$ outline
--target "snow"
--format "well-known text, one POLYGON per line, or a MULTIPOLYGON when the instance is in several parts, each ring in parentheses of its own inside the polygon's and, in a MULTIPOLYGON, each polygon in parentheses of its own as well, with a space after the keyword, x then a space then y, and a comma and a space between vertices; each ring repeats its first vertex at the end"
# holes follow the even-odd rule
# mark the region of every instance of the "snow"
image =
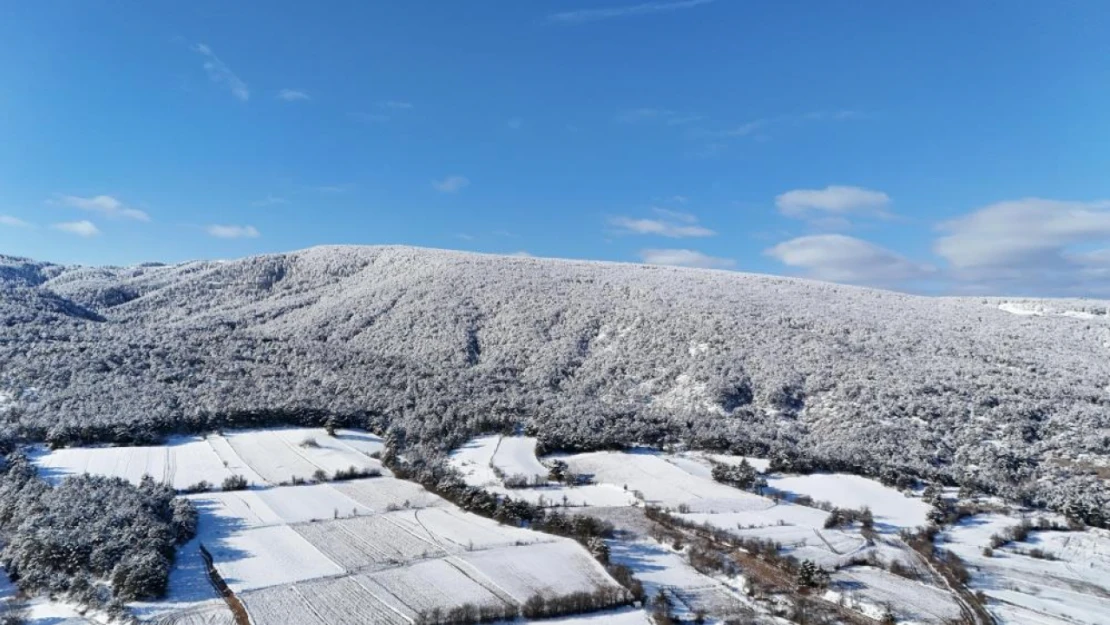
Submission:
POLYGON ((573 540, 561 538, 550 542, 478 551, 465 553, 452 559, 479 573, 497 589, 521 603, 537 593, 542 593, 548 596, 594 591, 599 587, 617 587, 616 582, 610 578, 601 565, 573 540))
POLYGON ((991 537, 1022 521, 1018 515, 982 514, 963 520, 942 536, 943 546, 962 558, 972 571, 971 589, 982 591, 993 600, 990 607, 1003 622, 1022 624, 1059 623, 1104 624, 1110 611, 1110 530, 1089 529, 1081 532, 1033 531, 1027 542, 1010 544, 994 549, 990 558, 983 554, 984 547, 989 546, 991 537), (1024 554, 1034 548, 1040 548, 1054 555, 1056 560, 1036 559, 1024 554))
POLYGON ((1098 319, 1102 316, 1087 311, 1073 310, 1060 310, 1044 303, 1003 302, 997 306, 1002 311, 1021 316, 1057 316, 1073 318, 1083 320, 1093 320, 1098 319))
POLYGON ((691 512, 734 512, 767 509, 774 504, 768 499, 718 483, 701 475, 696 475, 670 461, 661 454, 640 451, 631 453, 611 452, 595 452, 563 457, 573 472, 592 476, 594 481, 623 487, 641 494, 646 503, 676 509, 681 505, 689 506, 691 512))
POLYGON ((252 589, 283 584, 301 580, 340 574, 344 571, 289 526, 269 526, 249 529, 218 537, 205 533, 200 540, 211 554, 220 574, 231 589, 237 593, 252 589), (210 537, 217 540, 204 540, 210 537))
POLYGON ((449 462, 460 470, 467 484, 482 487, 503 485, 503 479, 498 476, 498 471, 503 477, 524 476, 531 484, 535 479, 546 480, 549 471, 536 457, 536 439, 532 437, 491 435, 476 437, 451 453, 449 462))
POLYGON ((734 588, 717 579, 700 573, 689 564, 681 553, 652 541, 609 541, 611 562, 629 567, 643 584, 646 596, 653 597, 661 590, 665 590, 676 602, 676 617, 691 621, 695 610, 712 607, 715 614, 743 613, 749 605, 747 600, 734 588))
POLYGON ((208 441, 200 437, 178 437, 161 446, 68 448, 49 451, 41 447, 35 449, 31 456, 44 478, 55 483, 70 475, 91 474, 123 478, 137 485, 145 475, 179 489, 185 489, 203 480, 217 485, 233 474, 208 441))
POLYGON ((942 623, 959 620, 961 614, 960 607, 951 594, 939 588, 897 576, 878 568, 867 566, 857 566, 841 570, 832 575, 832 588, 827 597, 834 600, 842 600, 848 606, 876 619, 880 618, 889 606, 899 622, 942 623))
POLYGON ((4 390, 0 390, 0 413, 4 413, 17 405, 17 401, 14 393, 4 390))
POLYGON ((625 608, 623 609, 582 615, 548 619, 525 621, 539 625, 650 625, 650 620, 647 613, 643 609, 625 608))
POLYGON ((501 482, 492 468, 493 456, 501 437, 494 435, 474 438, 459 448, 451 452, 450 459, 451 464, 460 470, 467 484, 480 487, 500 484, 501 482))
POLYGON ((354 501, 377 512, 384 512, 391 508, 421 508, 435 506, 449 505, 447 502, 415 483, 388 477, 332 483, 331 486, 354 501))
POLYGON ((536 457, 536 439, 532 437, 513 436, 511 437, 502 437, 500 443, 493 457, 493 465, 507 476, 523 475, 531 482, 534 477, 546 481, 549 471, 536 457))
POLYGON ((321 470, 330 475, 339 470, 351 467, 382 470, 380 462, 327 435, 323 429, 299 428, 231 432, 227 434, 228 443, 240 458, 269 484, 289 483, 294 478, 311 479, 314 473, 321 470))
POLYGON ((514 499, 523 500, 533 504, 548 507, 556 507, 564 505, 577 507, 584 506, 597 506, 606 507, 635 505, 638 501, 632 493, 612 484, 590 484, 578 486, 551 485, 540 487, 511 489, 497 486, 487 487, 488 491, 514 499))
POLYGON ((1024 304, 1012 302, 1006 302, 998 305, 999 310, 1021 316, 1043 316, 1045 313, 1044 308, 1040 306, 1024 304))
POLYGON ((70 448, 51 450, 40 447, 33 450, 32 458, 46 479, 56 482, 67 476, 85 473, 123 478, 136 484, 146 475, 182 491, 204 480, 217 488, 229 476, 241 475, 254 485, 273 485, 290 482, 293 477, 308 479, 319 469, 331 476, 336 470, 354 467, 384 471, 379 461, 371 458, 368 454, 380 449, 380 439, 371 435, 350 430, 337 431, 337 437, 328 436, 321 428, 284 428, 271 430, 243 430, 205 437, 174 437, 162 446, 70 448))
POLYGON ((772 476, 767 478, 769 486, 781 492, 796 495, 805 495, 819 501, 827 501, 838 507, 853 509, 869 507, 874 515, 877 529, 912 528, 926 525, 930 506, 920 499, 907 497, 897 490, 870 479, 858 476, 843 474, 812 474, 795 476, 772 476))

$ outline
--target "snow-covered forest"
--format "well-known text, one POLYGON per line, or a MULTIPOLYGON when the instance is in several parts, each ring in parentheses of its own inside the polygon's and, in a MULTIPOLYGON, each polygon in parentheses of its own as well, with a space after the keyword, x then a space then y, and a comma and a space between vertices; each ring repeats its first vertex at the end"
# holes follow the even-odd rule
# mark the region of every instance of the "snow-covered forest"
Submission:
POLYGON ((233 261, 109 268, 71 267, 0 256, 0 408, 4 441, 47 441, 56 445, 98 442, 152 443, 171 433, 197 433, 228 425, 301 424, 363 427, 384 434, 390 447, 433 456, 459 446, 475 434, 522 427, 548 452, 673 443, 772 458, 780 469, 829 468, 881 477, 920 476, 992 491, 1105 525, 1110 460, 1110 301, 931 298, 793 279, 716 271, 492 256, 397 247, 324 247, 233 261))

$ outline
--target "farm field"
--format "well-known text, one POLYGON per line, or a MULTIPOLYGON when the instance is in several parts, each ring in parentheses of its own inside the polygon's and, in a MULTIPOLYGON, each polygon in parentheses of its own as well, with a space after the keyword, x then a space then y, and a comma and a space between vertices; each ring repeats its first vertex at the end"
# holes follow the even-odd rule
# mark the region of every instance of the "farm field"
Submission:
POLYGON ((537 480, 546 481, 549 471, 536 457, 536 439, 532 437, 491 435, 474 438, 451 453, 450 462, 463 473, 469 483, 480 486, 496 485, 502 483, 502 477, 522 477, 530 483, 537 480))
POLYGON ((804 495, 819 501, 823 500, 841 508, 854 509, 866 507, 873 512, 877 529, 893 530, 925 526, 930 506, 921 499, 907 497, 897 490, 870 479, 854 475, 817 473, 809 475, 785 476, 768 476, 767 481, 769 486, 789 496, 804 495))
POLYGON ((1077 532, 1051 531, 1032 531, 1027 541, 1010 543, 994 548, 990 557, 984 553, 994 535, 1003 535, 1007 529, 1022 523, 1019 515, 981 514, 963 520, 942 536, 944 548, 951 550, 967 562, 972 572, 971 589, 980 590, 993 600, 991 609, 1003 623, 1032 623, 1049 625, 1106 623, 1106 615, 1110 613, 1110 531, 1093 529, 1077 532), (1035 558, 1028 554, 1034 549, 1045 551, 1051 559, 1035 558))
POLYGON ((738 590, 713 577, 698 572, 687 562, 682 553, 652 541, 640 540, 636 541, 610 541, 611 552, 610 557, 613 562, 627 566, 635 572, 636 576, 644 585, 646 596, 653 597, 663 590, 676 604, 676 616, 683 619, 692 619, 699 609, 715 615, 737 615, 752 612, 752 608, 738 590))
POLYGON ((68 473, 91 471, 137 481, 157 467, 171 467, 180 447, 201 453, 189 478, 212 480, 222 474, 252 473, 261 481, 248 490, 203 492, 184 495, 196 505, 200 516, 197 536, 179 549, 164 600, 132 604, 135 616, 160 625, 228 625, 232 616, 208 579, 202 548, 207 551, 219 576, 241 599, 256 625, 271 623, 395 623, 410 625, 422 617, 470 605, 515 615, 522 603, 538 593, 548 598, 603 589, 623 592, 586 550, 571 540, 504 525, 465 512, 414 483, 387 477, 287 486, 269 485, 275 480, 291 479, 311 467, 343 468, 360 455, 365 468, 377 466, 362 450, 373 449, 374 440, 346 435, 330 438, 321 431, 290 428, 271 432, 249 431, 176 441, 162 448, 99 448, 40 454, 35 461, 55 480, 68 473), (307 436, 315 442, 301 445, 307 436))
POLYGON ((881 619, 888 608, 899 622, 936 623, 945 623, 958 620, 961 615, 960 606, 948 592, 937 587, 900 577, 878 568, 867 566, 856 566, 837 571, 832 577, 832 587, 829 592, 834 600, 840 601, 875 619, 881 619))
POLYGON ((43 476, 56 482, 68 475, 90 474, 124 478, 136 484, 146 475, 179 490, 187 490, 203 481, 218 487, 228 476, 242 476, 252 485, 271 486, 290 482, 295 478, 311 480, 318 470, 333 475, 336 471, 352 468, 383 471, 380 462, 369 455, 381 449, 381 439, 368 433, 340 429, 333 438, 321 428, 281 428, 269 430, 239 430, 199 437, 176 437, 163 446, 66 448, 54 450, 38 447, 30 454, 43 476))
MULTIPOLYGON (((596 452, 554 456, 567 463, 570 472, 586 477, 590 483, 571 487, 553 483, 525 488, 506 488, 491 461, 508 438, 480 437, 455 454, 452 461, 462 471, 468 483, 505 496, 553 506, 588 506, 583 512, 607 517, 606 510, 652 506, 662 507, 686 522, 718 528, 740 539, 756 539, 778 544, 779 553, 800 562, 808 560, 829 572, 843 570, 831 588, 854 610, 877 619, 885 602, 906 595, 899 615, 915 622, 942 622, 960 609, 946 589, 898 577, 876 567, 860 567, 859 562, 893 563, 927 580, 932 575, 896 533, 926 525, 929 506, 919 496, 908 495, 870 479, 844 474, 764 475, 769 487, 765 497, 712 480, 714 464, 737 465, 745 462, 761 473, 770 467, 765 459, 687 451, 670 454, 649 450, 625 452, 596 452), (874 516, 877 535, 867 538, 858 522, 826 529, 830 506, 848 509, 870 508, 874 516)), ((715 615, 752 614, 756 606, 738 590, 745 584, 744 578, 726 579, 701 574, 687 562, 685 553, 649 539, 644 529, 633 529, 630 536, 609 541, 612 561, 629 566, 651 594, 663 588, 671 599, 677 614, 693 617, 699 609, 715 615)))

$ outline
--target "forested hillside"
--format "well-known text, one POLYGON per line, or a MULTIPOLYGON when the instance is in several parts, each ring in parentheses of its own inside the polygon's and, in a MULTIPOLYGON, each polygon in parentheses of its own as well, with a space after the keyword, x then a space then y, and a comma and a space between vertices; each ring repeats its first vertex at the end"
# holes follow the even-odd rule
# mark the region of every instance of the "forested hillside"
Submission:
POLYGON ((979 298, 931 298, 792 279, 715 271, 491 256, 398 247, 324 247, 233 261, 109 268, 67 267, 0 256, 0 405, 7 439, 45 439, 57 443, 154 440, 166 433, 248 423, 333 421, 385 431, 396 449, 442 452, 475 433, 523 425, 551 450, 673 443, 771 455, 781 466, 830 466, 892 478, 902 475, 933 477, 998 491, 1094 518, 1105 514, 1110 463, 1110 302, 1080 301, 1011 302, 979 298))

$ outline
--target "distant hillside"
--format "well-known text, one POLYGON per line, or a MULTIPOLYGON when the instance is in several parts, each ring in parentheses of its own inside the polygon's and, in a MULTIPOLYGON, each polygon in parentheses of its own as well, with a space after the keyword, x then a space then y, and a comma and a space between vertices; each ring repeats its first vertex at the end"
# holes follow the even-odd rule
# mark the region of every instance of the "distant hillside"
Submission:
POLYGON ((390 431, 391 440, 404 447, 443 450, 475 432, 523 424, 554 449, 677 442, 778 455, 782 463, 835 465, 891 478, 897 474, 938 476, 1028 496, 1058 507, 1071 500, 1105 507, 1110 455, 1110 302, 921 297, 803 280, 716 271, 494 256, 398 247, 324 247, 232 261, 112 268, 67 267, 0 257, 0 402, 9 436, 24 435, 65 443, 86 440, 141 440, 174 430, 271 420, 318 421, 329 416, 390 431))

